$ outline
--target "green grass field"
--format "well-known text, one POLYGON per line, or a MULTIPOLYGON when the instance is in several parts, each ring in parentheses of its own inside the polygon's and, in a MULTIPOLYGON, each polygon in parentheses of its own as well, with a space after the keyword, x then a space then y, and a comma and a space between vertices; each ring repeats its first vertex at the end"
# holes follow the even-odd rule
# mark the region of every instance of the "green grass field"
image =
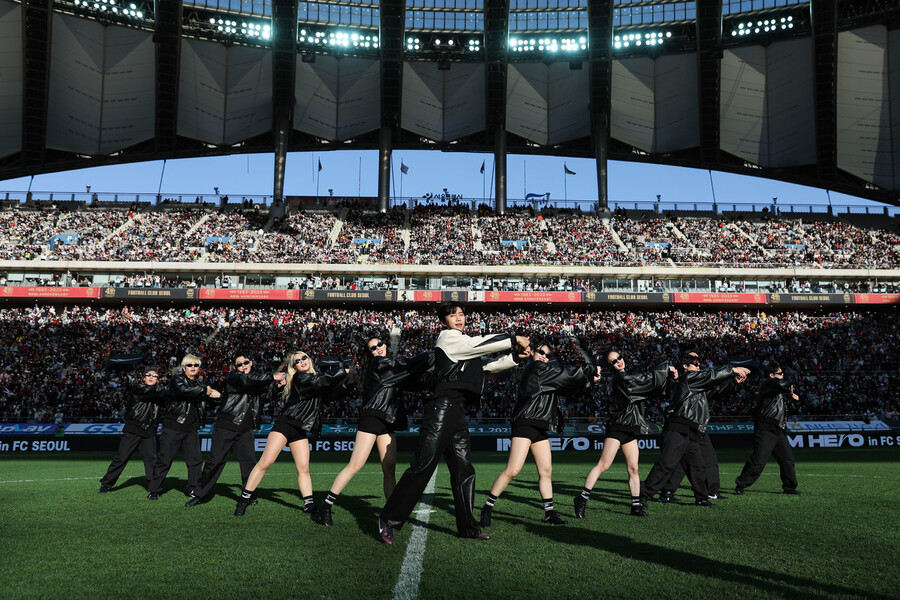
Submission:
MULTIPOLYGON (((730 495, 712 508, 650 503, 648 519, 630 517, 624 464, 620 458, 596 486, 583 522, 573 518, 572 500, 597 454, 555 454, 555 500, 569 526, 544 525, 533 465, 529 463, 496 504, 490 541, 459 540, 456 536, 447 468, 439 469, 418 591, 419 598, 900 598, 899 453, 894 449, 795 450, 802 497, 783 495, 774 461, 744 497, 730 495)), ((383 546, 375 537, 376 514, 383 503, 380 468, 374 457, 345 490, 334 512, 335 527, 325 528, 301 512, 294 465, 286 454, 273 466, 259 488, 260 502, 242 518, 233 517, 239 477, 236 462, 230 461, 211 501, 190 509, 184 507, 185 467, 176 461, 160 501, 147 501, 141 461, 135 454, 113 492, 98 496, 99 481, 113 455, 89 454, 48 456, 6 455, 0 461, 0 595, 4 598, 337 598, 392 598, 416 520, 397 533, 395 546, 383 546)), ((348 456, 316 454, 312 467, 317 504, 348 456)), ((505 454, 476 454, 478 481, 477 511, 492 481, 505 464, 505 454)), ((724 491, 729 491, 749 450, 719 452, 724 491)), ((645 477, 657 453, 642 454, 641 477, 645 477)), ((689 490, 683 487, 679 496, 688 502, 689 490)))

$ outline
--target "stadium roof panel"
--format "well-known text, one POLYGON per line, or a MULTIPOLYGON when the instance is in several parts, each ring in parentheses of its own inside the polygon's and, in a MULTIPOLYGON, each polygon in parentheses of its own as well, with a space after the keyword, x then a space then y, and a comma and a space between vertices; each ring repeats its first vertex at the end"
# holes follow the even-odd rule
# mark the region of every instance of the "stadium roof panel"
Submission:
POLYGON ((272 152, 278 106, 289 105, 287 149, 301 152, 335 142, 360 148, 377 148, 383 125, 394 127, 393 148, 439 147, 461 151, 492 151, 492 128, 500 121, 510 135, 507 151, 572 156, 593 156, 591 107, 609 106, 609 157, 750 173, 896 203, 900 192, 900 74, 889 65, 900 64, 899 6, 887 0, 861 0, 812 6, 823 12, 810 19, 810 5, 786 0, 728 0, 697 15, 694 1, 514 0, 508 5, 487 0, 363 0, 328 2, 196 2, 171 11, 113 0, 90 3, 61 0, 49 9, 34 4, 0 0, 0 177, 6 178, 83 166, 238 152, 272 152), (585 15, 592 10, 612 10, 609 39, 592 39, 585 15), (608 84, 598 85, 597 56, 610 56, 608 84), (521 31, 516 27, 547 28, 548 33, 521 31), (389 8, 394 22, 379 22, 389 8), (596 53, 607 44, 610 54, 596 53))

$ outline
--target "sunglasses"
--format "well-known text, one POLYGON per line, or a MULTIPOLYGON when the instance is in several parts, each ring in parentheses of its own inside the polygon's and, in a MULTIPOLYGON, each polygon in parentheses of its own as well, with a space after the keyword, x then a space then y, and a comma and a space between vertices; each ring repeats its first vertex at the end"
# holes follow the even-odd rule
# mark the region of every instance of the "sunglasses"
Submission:
POLYGON ((145 377, 158 378, 159 376, 158 374, 152 373, 147 373, 143 376, 145 377))
POLYGON ((772 374, 777 375, 784 375, 784 372, 782 371, 777 371, 779 372, 775 372, 772 374))
POLYGON ((613 365, 621 360, 624 360, 624 356, 620 355, 616 357, 616 358, 609 361, 608 360, 608 364, 613 365))
POLYGON ((235 367, 238 367, 250 365, 252 361, 248 360, 246 360, 242 362, 237 362, 235 363, 235 367))
POLYGON ((307 356, 303 356, 303 357, 293 360, 293 364, 298 364, 305 361, 309 360, 309 357, 307 356))
POLYGON ((553 356, 552 352, 545 351, 541 349, 537 349, 536 352, 537 353, 548 358, 553 356))
POLYGON ((373 352, 377 350, 379 348, 385 345, 384 341, 379 341, 378 343, 371 346, 370 345, 368 349, 373 352))
POLYGON ((691 357, 690 360, 689 364, 696 366, 700 366, 701 362, 700 358, 696 357, 691 357))
POLYGON ((200 364, 196 363, 187 363, 189 364, 185 364, 184 367, 189 368, 199 368, 200 366, 200 364))

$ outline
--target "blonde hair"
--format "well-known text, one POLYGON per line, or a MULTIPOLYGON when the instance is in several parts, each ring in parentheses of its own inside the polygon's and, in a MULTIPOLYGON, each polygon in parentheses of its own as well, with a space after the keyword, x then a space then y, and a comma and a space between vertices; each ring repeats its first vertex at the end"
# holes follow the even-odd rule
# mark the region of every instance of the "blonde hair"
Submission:
POLYGON ((183 368, 187 363, 191 362, 195 362, 202 365, 202 362, 200 358, 192 354, 187 354, 182 358, 181 365, 183 368))
POLYGON ((308 353, 300 350, 293 350, 286 356, 285 361, 287 365, 287 370, 285 384, 282 390, 281 395, 282 400, 286 401, 289 398, 293 376, 299 372, 295 367, 293 363, 294 357, 299 354, 304 354, 309 357, 310 366, 308 371, 305 372, 316 374, 316 372, 312 360, 308 353))

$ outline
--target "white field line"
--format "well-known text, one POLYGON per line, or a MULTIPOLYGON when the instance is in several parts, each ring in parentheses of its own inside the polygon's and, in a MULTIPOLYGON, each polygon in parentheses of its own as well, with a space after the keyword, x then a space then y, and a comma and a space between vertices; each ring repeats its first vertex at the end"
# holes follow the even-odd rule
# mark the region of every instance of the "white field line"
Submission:
POLYGON ((416 514, 417 518, 421 525, 416 524, 411 535, 395 588, 393 598, 397 600, 415 600, 418 596, 418 591, 423 568, 423 562, 428 532, 427 525, 433 511, 432 506, 437 470, 437 468, 428 483, 416 514))

